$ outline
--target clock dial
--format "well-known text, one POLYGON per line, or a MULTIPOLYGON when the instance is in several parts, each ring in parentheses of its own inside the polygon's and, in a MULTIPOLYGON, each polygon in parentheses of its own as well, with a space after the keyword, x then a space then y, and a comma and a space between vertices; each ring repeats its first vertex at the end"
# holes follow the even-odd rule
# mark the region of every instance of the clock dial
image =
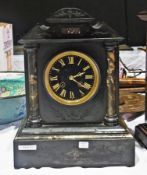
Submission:
POLYGON ((69 105, 78 105, 84 103, 90 99, 96 92, 98 88, 100 81, 100 72, 98 67, 91 57, 83 53, 75 51, 67 51, 59 54, 52 58, 45 69, 44 78, 45 87, 48 93, 53 99, 62 104, 69 105))

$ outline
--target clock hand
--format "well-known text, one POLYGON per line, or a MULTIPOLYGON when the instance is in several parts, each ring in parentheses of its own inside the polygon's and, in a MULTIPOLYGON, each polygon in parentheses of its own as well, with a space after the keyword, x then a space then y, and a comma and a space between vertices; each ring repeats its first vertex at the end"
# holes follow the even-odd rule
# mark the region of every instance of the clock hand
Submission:
POLYGON ((69 76, 69 80, 71 80, 78 84, 79 86, 84 88, 85 89, 89 90, 91 87, 89 84, 83 84, 74 79, 74 76, 70 75, 72 76, 69 76))
POLYGON ((79 72, 79 73, 73 76, 73 78, 79 77, 83 75, 84 74, 86 73, 84 72, 79 72))
POLYGON ((69 76, 69 80, 71 80, 78 84, 79 86, 83 87, 83 84, 74 79, 74 77, 75 76, 71 75, 69 76))

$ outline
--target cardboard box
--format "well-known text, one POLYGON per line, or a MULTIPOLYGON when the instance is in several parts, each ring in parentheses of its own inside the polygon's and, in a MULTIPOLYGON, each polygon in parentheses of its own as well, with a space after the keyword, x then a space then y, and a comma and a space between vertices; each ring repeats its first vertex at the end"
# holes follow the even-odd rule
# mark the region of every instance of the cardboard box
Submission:
POLYGON ((12 28, 12 24, 5 23, 1 23, 0 21, 0 71, 12 71, 13 69, 13 39, 12 28))

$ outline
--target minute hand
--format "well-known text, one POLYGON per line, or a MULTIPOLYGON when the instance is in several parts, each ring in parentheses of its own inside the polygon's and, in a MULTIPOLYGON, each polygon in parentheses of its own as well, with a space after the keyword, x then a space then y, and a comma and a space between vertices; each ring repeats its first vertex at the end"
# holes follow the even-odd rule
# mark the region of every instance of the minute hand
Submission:
POLYGON ((86 86, 86 84, 83 84, 74 79, 74 76, 70 76, 69 79, 77 83, 79 86, 84 88, 88 90, 88 89, 92 88, 90 86, 86 86))

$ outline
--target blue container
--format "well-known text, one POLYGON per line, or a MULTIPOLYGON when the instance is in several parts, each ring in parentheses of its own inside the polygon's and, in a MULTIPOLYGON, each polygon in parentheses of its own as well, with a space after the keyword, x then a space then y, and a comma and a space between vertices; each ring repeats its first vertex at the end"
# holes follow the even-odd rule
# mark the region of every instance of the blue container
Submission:
POLYGON ((24 73, 12 73, 6 72, 8 73, 0 73, 0 124, 6 124, 21 119, 26 116, 26 107, 25 88, 25 84, 24 73))
POLYGON ((0 124, 4 124, 8 123, 21 119, 26 116, 26 100, 25 96, 17 96, 15 97, 0 99, 0 124))

